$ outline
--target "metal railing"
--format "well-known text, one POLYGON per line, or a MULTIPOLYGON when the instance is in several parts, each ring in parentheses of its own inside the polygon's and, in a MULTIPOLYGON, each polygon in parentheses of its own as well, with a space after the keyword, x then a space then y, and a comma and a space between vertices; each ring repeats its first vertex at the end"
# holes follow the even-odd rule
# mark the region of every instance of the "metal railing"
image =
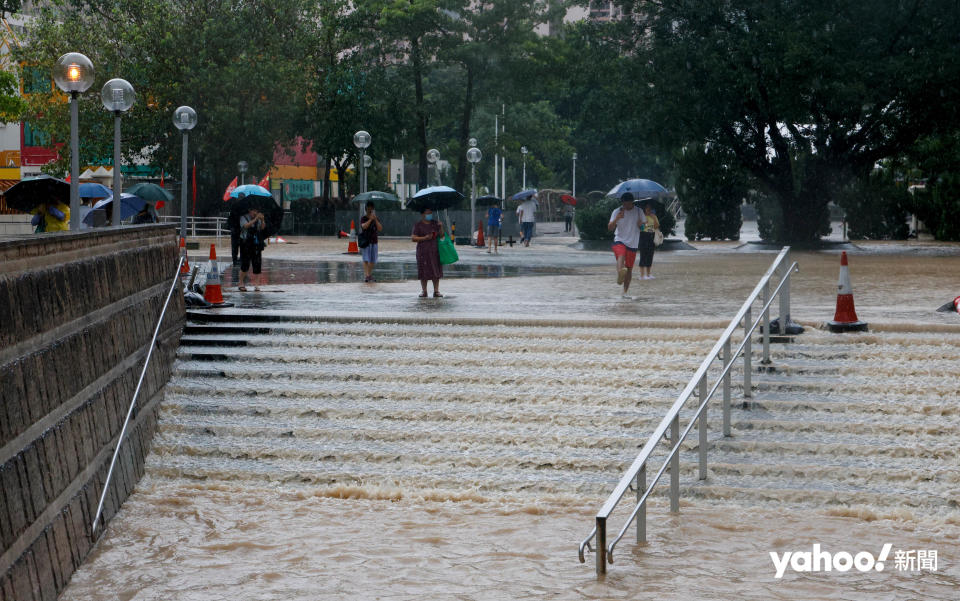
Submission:
MULTIPOLYGON (((229 230, 226 223, 227 219, 223 217, 188 217, 186 224, 186 235, 192 237, 216 237, 218 247, 221 242, 221 236, 226 234, 229 230)), ((171 223, 179 226, 181 219, 179 215, 165 215, 160 217, 160 223, 171 223)), ((178 228, 178 236, 184 235, 178 228)))
POLYGON ((707 406, 715 392, 722 386, 722 432, 724 437, 730 437, 731 370, 738 357, 743 356, 743 393, 746 398, 752 397, 752 334, 763 323, 763 364, 770 364, 770 306, 778 294, 780 298, 781 332, 789 321, 790 309, 789 283, 791 274, 797 269, 797 263, 789 263, 789 247, 784 247, 761 279, 653 433, 596 516, 596 524, 593 530, 579 545, 578 553, 580 562, 585 563, 584 551, 588 550, 596 554, 596 571, 598 576, 606 572, 606 563, 613 563, 613 550, 635 520, 637 542, 646 542, 646 501, 666 470, 670 472, 670 512, 679 513, 679 449, 695 423, 698 427, 699 480, 707 479, 708 417, 707 406), (629 489, 636 490, 636 503, 628 519, 615 538, 607 545, 607 520, 629 489), (662 465, 647 486, 647 464, 653 451, 663 440, 669 426, 671 447, 662 465), (680 432, 680 411, 693 394, 696 389, 698 404, 684 431, 680 432), (708 371, 718 357, 722 360, 723 368, 708 392, 708 371), (731 337, 743 325, 743 340, 732 353, 731 337), (771 294, 770 281, 780 267, 785 267, 781 280, 771 294), (753 304, 760 297, 763 304, 758 319, 753 320, 753 304))
POLYGON ((95 533, 100 519, 117 458, 140 391, 142 386, 163 320, 172 295, 180 280, 180 270, 185 257, 180 256, 177 265, 174 277, 157 321, 155 329, 149 345, 143 367, 134 393, 128 409, 124 423, 117 441, 96 512, 92 525, 91 532, 95 533))

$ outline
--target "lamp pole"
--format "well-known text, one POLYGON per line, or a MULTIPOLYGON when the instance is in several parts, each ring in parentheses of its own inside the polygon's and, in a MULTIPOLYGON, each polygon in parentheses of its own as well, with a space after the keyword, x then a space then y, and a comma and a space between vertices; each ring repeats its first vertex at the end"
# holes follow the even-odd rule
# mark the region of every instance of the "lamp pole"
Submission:
POLYGON ((572 196, 576 199, 576 162, 578 157, 575 151, 572 156, 573 163, 572 176, 572 196))
POLYGON ((90 88, 94 80, 94 70, 91 61, 83 54, 71 52, 60 57, 54 67, 53 74, 56 84, 61 90, 70 94, 71 148, 70 201, 70 230, 76 230, 80 228, 79 174, 79 140, 78 136, 79 120, 78 95, 90 88))
POLYGON ((245 161, 239 161, 237 165, 240 176, 240 185, 243 185, 245 182, 245 174, 248 169, 248 163, 245 161))
POLYGON ((121 115, 132 107, 136 98, 134 90, 130 83, 123 79, 115 78, 106 82, 101 91, 101 99, 105 108, 114 113, 114 155, 113 182, 112 225, 117 226, 121 225, 122 186, 120 165, 121 155, 121 115))
POLYGON ((188 163, 188 132, 196 126, 197 122, 197 114, 195 110, 188 106, 180 106, 174 112, 173 121, 175 126, 182 131, 182 168, 181 191, 181 222, 180 233, 181 237, 185 237, 186 233, 187 197, 188 163))
POLYGON ((366 192, 366 156, 365 149, 369 147, 372 141, 371 135, 366 130, 359 130, 354 135, 353 141, 356 148, 360 149, 361 155, 360 166, 361 170, 360 175, 360 184, 361 192, 366 192))
MULTIPOLYGON (((469 149, 466 154, 466 158, 471 164, 472 175, 471 198, 471 225, 470 234, 471 238, 476 226, 475 204, 477 196, 476 187, 476 164, 482 159, 482 154, 480 150, 474 146, 469 149)), ((471 139, 471 142, 476 143, 476 140, 471 139)))
POLYGON ((522 189, 526 191, 526 179, 525 160, 528 150, 525 146, 521 146, 521 150, 523 162, 522 171, 522 189))

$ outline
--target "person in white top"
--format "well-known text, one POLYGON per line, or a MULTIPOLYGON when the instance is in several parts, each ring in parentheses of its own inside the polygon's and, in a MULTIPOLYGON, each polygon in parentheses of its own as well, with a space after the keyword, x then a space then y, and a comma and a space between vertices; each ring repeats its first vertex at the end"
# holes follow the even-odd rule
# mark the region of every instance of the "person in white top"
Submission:
POLYGON ((528 247, 532 238, 535 221, 535 213, 537 206, 536 198, 534 195, 519 205, 517 212, 521 227, 521 243, 528 247))
POLYGON ((621 196, 622 205, 613 211, 607 229, 615 232, 614 241, 611 248, 616 258, 617 270, 617 283, 623 285, 623 298, 629 298, 627 294, 632 278, 632 272, 635 262, 641 232, 646 224, 646 218, 643 212, 635 206, 632 194, 626 193, 621 196))

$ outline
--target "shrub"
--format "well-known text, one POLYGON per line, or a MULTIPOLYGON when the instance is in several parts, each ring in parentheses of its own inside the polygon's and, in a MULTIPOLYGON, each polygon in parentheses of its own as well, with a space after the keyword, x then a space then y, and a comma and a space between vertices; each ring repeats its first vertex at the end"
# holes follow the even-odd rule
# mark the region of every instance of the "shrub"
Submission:
POLYGON ((838 204, 845 210, 848 227, 848 238, 853 239, 906 239, 909 233, 907 208, 911 201, 910 196, 904 187, 897 185, 892 176, 888 172, 876 171, 866 178, 842 191, 838 198, 838 204))

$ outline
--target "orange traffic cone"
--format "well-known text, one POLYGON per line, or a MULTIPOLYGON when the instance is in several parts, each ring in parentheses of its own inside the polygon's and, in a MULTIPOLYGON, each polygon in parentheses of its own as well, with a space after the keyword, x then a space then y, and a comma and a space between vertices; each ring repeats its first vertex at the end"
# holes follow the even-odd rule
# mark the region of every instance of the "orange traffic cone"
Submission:
POLYGON ((359 248, 357 244, 356 237, 355 224, 353 220, 351 220, 350 230, 349 234, 350 240, 348 243, 348 247, 347 254, 359 254, 359 248))
POLYGON ((484 234, 483 230, 484 230, 483 224, 481 223, 478 228, 477 241, 476 243, 477 247, 482 248, 485 246, 484 234))
POLYGON ((841 265, 838 286, 838 293, 834 320, 827 323, 828 329, 832 332, 863 331, 868 330, 868 324, 860 321, 856 315, 848 264, 847 254, 844 250, 841 255, 841 265))
POLYGON ((221 280, 216 255, 215 244, 211 244, 210 253, 210 267, 207 275, 206 284, 204 290, 204 300, 212 304, 217 305, 225 302, 222 295, 221 280))
POLYGON ((185 238, 181 235, 179 245, 184 260, 181 266, 180 273, 181 275, 185 275, 189 274, 190 270, 187 252, 185 244, 185 238))

